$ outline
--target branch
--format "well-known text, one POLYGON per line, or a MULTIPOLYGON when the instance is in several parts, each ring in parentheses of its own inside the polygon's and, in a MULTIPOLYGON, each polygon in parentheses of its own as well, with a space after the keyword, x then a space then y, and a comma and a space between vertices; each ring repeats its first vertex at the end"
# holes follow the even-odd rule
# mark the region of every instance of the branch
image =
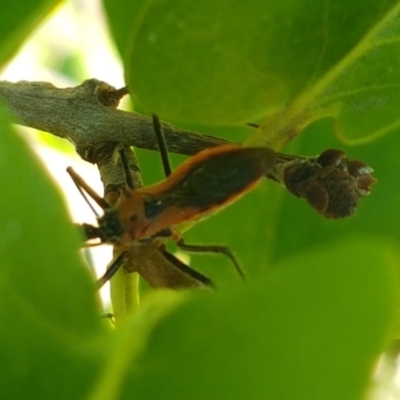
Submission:
MULTIPOLYGON (((81 156, 88 161, 95 162, 91 156, 94 144, 102 142, 117 142, 123 145, 153 150, 157 149, 151 118, 132 112, 128 112, 117 109, 119 101, 127 92, 125 88, 117 90, 106 83, 93 79, 85 81, 77 87, 60 89, 47 82, 32 82, 22 81, 15 83, 0 80, 0 97, 13 112, 17 118, 20 124, 48 132, 73 143, 81 156)), ((188 131, 183 131, 168 123, 162 123, 169 151, 189 155, 194 155, 202 149, 228 143, 225 140, 188 131)))

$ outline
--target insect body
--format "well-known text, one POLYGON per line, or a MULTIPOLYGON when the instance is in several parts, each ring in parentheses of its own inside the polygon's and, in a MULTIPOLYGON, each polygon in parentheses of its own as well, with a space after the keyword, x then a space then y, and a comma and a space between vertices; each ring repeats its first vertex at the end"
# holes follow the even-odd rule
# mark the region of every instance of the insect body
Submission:
MULTIPOLYGON (((189 245, 184 242, 179 232, 180 226, 206 217, 228 205, 253 188, 264 176, 275 162, 276 153, 270 149, 258 147, 244 147, 237 145, 224 145, 202 151, 186 161, 163 181, 150 187, 135 189, 129 188, 129 180, 127 176, 128 188, 123 189, 116 204, 112 208, 99 196, 69 167, 68 171, 79 189, 83 190, 103 208, 104 214, 98 218, 98 228, 84 223, 83 227, 89 239, 98 238, 103 242, 111 243, 119 247, 122 251, 121 255, 111 264, 106 273, 99 281, 99 286, 109 279, 129 257, 133 246, 148 244, 157 248, 166 259, 182 272, 190 275, 194 279, 206 285, 210 283, 209 279, 176 260, 173 256, 165 251, 163 246, 166 239, 172 238, 180 248, 190 251, 223 253, 231 259, 240 275, 244 275, 236 259, 226 246, 189 245)), ((162 137, 162 132, 158 132, 160 125, 157 117, 152 118, 158 138, 162 137)), ((164 168, 168 176, 170 169, 169 165, 164 154, 164 168)), ((165 144, 160 140, 160 151, 166 153, 165 144)), ((125 162, 124 171, 129 173, 125 162)), ((124 164, 123 154, 121 159, 124 164)))
POLYGON ((123 191, 115 207, 107 211, 99 220, 100 229, 108 235, 107 240, 125 243, 167 235, 173 229, 181 224, 200 219, 206 217, 225 206, 231 203, 256 185, 273 163, 275 156, 273 151, 266 148, 249 148, 232 145, 226 145, 202 151, 184 163, 169 176, 165 181, 150 187, 133 190, 128 189, 123 191))

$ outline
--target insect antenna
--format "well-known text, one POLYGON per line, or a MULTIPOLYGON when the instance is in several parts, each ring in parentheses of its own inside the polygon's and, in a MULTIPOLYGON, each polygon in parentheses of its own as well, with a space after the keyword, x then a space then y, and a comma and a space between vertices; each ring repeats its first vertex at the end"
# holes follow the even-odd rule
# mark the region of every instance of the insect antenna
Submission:
POLYGON ((110 205, 101 197, 83 180, 81 176, 76 173, 71 167, 67 167, 67 172, 70 176, 78 190, 89 206, 97 218, 99 215, 89 200, 87 195, 91 197, 104 211, 110 208, 110 205))
POLYGON ((89 200, 86 194, 82 189, 80 186, 76 185, 77 188, 80 193, 92 211, 95 215, 97 217, 99 217, 99 215, 98 213, 89 200))
POLYGON ((164 170, 166 177, 168 177, 171 173, 171 167, 168 155, 168 151, 166 142, 159 118, 154 114, 152 114, 152 118, 154 130, 156 137, 158 145, 159 151, 160 152, 164 170))

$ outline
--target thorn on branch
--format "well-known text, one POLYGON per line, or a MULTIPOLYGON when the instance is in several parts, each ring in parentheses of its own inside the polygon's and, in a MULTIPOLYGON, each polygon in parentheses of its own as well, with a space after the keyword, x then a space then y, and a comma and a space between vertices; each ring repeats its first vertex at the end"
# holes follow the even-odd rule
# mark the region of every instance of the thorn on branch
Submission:
POLYGON ((127 86, 120 89, 116 89, 107 83, 101 82, 96 89, 96 94, 99 101, 101 105, 108 107, 117 108, 121 99, 129 93, 127 86))

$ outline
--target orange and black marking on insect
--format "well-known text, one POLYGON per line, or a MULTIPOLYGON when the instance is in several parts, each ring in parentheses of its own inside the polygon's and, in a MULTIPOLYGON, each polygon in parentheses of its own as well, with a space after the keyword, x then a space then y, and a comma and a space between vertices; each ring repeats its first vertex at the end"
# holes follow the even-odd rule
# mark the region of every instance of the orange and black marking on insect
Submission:
POLYGON ((239 274, 244 278, 244 274, 229 247, 209 245, 189 245, 184 242, 179 232, 179 225, 207 217, 231 203, 249 191, 264 177, 275 162, 276 154, 272 149, 257 147, 243 147, 239 145, 225 145, 204 150, 189 159, 171 173, 165 143, 158 118, 153 116, 154 129, 157 136, 167 179, 150 187, 132 189, 126 163, 122 153, 121 158, 126 175, 127 187, 121 193, 117 203, 112 207, 92 190, 70 167, 68 171, 81 192, 85 192, 104 210, 104 214, 98 218, 98 227, 85 224, 83 226, 88 239, 98 238, 104 243, 111 243, 123 250, 119 257, 115 259, 99 282, 99 287, 110 278, 126 260, 132 247, 150 243, 158 248, 168 261, 195 279, 206 285, 212 283, 209 279, 180 262, 164 250, 164 242, 168 239, 174 240, 181 249, 189 251, 221 253, 230 258, 239 274))

